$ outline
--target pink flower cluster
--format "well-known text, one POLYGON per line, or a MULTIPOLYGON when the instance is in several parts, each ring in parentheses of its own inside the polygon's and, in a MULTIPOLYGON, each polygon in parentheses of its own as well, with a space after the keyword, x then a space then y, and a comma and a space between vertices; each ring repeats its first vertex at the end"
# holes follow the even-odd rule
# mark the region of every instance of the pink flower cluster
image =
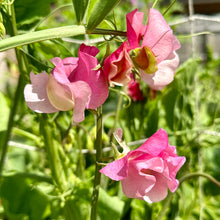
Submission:
POLYGON ((127 14, 126 18, 127 20, 127 37, 128 41, 126 41, 104 61, 103 71, 111 86, 118 85, 127 85, 132 80, 130 76, 133 67, 139 71, 141 79, 150 86, 153 90, 162 90, 167 85, 173 81, 175 70, 179 63, 179 58, 175 51, 180 48, 180 43, 174 35, 172 30, 166 22, 160 12, 154 9, 150 9, 148 17, 148 21, 147 25, 143 25, 143 21, 144 13, 138 12, 137 9, 127 14))
POLYGON ((126 196, 130 198, 135 198, 149 202, 149 203, 158 202, 164 199, 167 195, 168 188, 172 193, 177 189, 178 185, 178 180, 176 179, 176 175, 178 171, 185 162, 185 157, 177 156, 175 146, 171 146, 168 141, 168 137, 166 131, 161 129, 154 134, 143 144, 135 150, 129 151, 127 146, 122 144, 121 145, 123 148, 123 152, 120 157, 106 166, 99 171, 104 174, 113 180, 117 181, 121 181, 123 191, 126 196))

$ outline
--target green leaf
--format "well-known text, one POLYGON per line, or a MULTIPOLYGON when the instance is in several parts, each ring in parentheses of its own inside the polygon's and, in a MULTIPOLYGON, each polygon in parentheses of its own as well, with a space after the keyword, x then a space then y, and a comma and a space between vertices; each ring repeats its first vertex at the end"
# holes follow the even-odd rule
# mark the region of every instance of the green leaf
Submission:
POLYGON ((0 132, 6 130, 7 128, 8 120, 10 111, 8 105, 4 96, 0 91, 0 110, 1 108, 0 113, 0 132))
POLYGON ((20 25, 30 24, 36 21, 50 13, 50 4, 51 0, 18 0, 14 1, 14 2, 16 18, 17 23, 20 25))
POLYGON ((72 0, 74 7, 76 15, 77 20, 80 25, 81 23, 82 22, 85 15, 88 4, 89 1, 87 0, 72 0))
POLYGON ((99 196, 99 201, 98 212, 100 219, 110 220, 114 219, 115 220, 119 220, 124 206, 124 202, 122 201, 117 197, 113 197, 109 196, 107 192, 106 192, 101 188, 100 187, 99 196))
POLYGON ((0 189, 0 194, 3 206, 6 214, 8 218, 12 220, 23 219, 27 219, 27 215, 29 217, 28 219, 38 220, 39 219, 45 219, 51 213, 49 199, 41 192, 30 184, 24 178, 16 176, 12 176, 10 177, 5 177, 2 182, 0 189))
POLYGON ((91 15, 89 19, 87 28, 87 32, 90 33, 96 28, 113 9, 120 1, 121 0, 110 0, 112 1, 106 0, 99 0, 92 10, 91 15))
POLYGON ((85 27, 80 25, 69 25, 71 26, 66 26, 55 28, 32 32, 21 35, 19 35, 5 39, 0 41, 0 51, 4 51, 15 47, 26 45, 32 43, 48 40, 59 38, 66 37, 76 36, 85 34, 85 27))

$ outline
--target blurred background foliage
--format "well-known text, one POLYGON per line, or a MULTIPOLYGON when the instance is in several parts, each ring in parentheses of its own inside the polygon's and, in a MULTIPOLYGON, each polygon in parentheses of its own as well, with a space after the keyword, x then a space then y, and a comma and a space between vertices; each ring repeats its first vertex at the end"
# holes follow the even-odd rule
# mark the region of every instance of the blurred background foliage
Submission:
MULTIPOLYGON (((103 176, 101 186, 98 210, 99 219, 129 219, 133 220, 150 219, 220 219, 220 189, 207 178, 197 176, 187 179, 182 178, 189 173, 200 172, 209 174, 220 182, 220 58, 214 56, 207 44, 207 59, 203 60, 198 56, 192 56, 180 65, 176 73, 175 80, 161 92, 156 92, 140 82, 144 100, 130 103, 127 97, 120 94, 121 88, 117 87, 110 91, 109 97, 103 107, 104 115, 103 147, 104 149, 103 162, 108 162, 107 158, 113 156, 110 147, 113 140, 112 133, 116 127, 121 127, 124 132, 124 138, 132 150, 137 147, 147 138, 162 127, 168 132, 170 144, 175 145, 179 154, 188 158, 178 174, 181 183, 179 189, 173 194, 169 194, 165 200, 159 203, 151 204, 134 199, 129 199, 124 196, 119 182, 114 182, 103 176)), ((95 140, 95 124, 94 115, 87 110, 85 120, 77 125, 72 123, 72 112, 63 112, 47 115, 38 114, 27 108, 23 96, 19 100, 13 125, 0 185, 0 218, 13 220, 66 219, 89 219, 95 164, 94 144, 95 140)), ((76 15, 72 2, 68 0, 14 0, 14 6, 18 34, 79 23, 87 24, 94 8, 99 0, 90 0, 86 16, 76 15)), ((125 38, 96 35, 86 35, 70 38, 44 41, 27 45, 19 49, 24 56, 28 65, 24 77, 23 87, 29 80, 29 72, 39 73, 45 70, 49 73, 53 67, 49 60, 57 56, 63 58, 71 56, 77 56, 77 51, 81 43, 97 46, 100 50, 98 57, 100 62, 104 56, 109 45, 112 53, 125 38)), ((2 67, 0 75, 0 146, 7 132, 8 118, 14 102, 14 96, 19 70, 14 51, 10 50, 2 53, 2 67)), ((100 28, 126 31, 126 14, 135 8, 145 12, 153 5, 154 1, 133 1, 123 0, 105 18, 98 26, 100 28)), ((11 5, 13 1, 5 0, 0 2, 1 22, 1 31, 3 38, 12 35, 11 13, 11 5)), ((167 21, 174 21, 184 15, 184 9, 178 0, 165 15, 167 21)), ((166 11, 168 5, 162 2, 155 7, 162 12, 166 11)), ((181 42, 190 42, 190 38, 180 38, 181 42)), ((122 88, 123 92, 127 92, 126 88, 122 88)))

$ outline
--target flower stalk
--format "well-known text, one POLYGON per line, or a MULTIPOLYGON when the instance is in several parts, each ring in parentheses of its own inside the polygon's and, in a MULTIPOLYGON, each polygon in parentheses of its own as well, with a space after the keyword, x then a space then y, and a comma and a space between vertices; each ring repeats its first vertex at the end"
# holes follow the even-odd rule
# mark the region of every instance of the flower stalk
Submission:
POLYGON ((97 218, 98 199, 99 195, 99 190, 101 178, 101 174, 99 171, 102 167, 99 162, 101 161, 102 153, 102 113, 102 106, 101 106, 97 109, 96 120, 96 139, 95 143, 96 149, 96 162, 95 173, 95 177, 94 181, 92 198, 91 207, 91 220, 96 220, 97 218))

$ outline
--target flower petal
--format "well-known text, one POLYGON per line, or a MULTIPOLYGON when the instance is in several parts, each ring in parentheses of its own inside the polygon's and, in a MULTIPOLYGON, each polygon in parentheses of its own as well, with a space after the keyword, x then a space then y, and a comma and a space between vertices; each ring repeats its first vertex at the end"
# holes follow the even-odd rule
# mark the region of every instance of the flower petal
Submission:
POLYGON ((75 103, 74 102, 74 97, 65 85, 66 84, 61 84, 58 82, 56 80, 52 74, 50 75, 49 75, 47 83, 47 94, 51 104, 57 109, 63 111, 67 111, 74 108, 75 103))
POLYGON ((179 63, 179 59, 178 55, 174 52, 168 56, 166 60, 162 61, 158 66, 158 71, 153 74, 147 74, 142 70, 140 70, 142 80, 149 85, 152 89, 157 90, 161 90, 167 85, 173 81, 175 73, 175 71, 179 63))
POLYGON ((84 117, 84 112, 87 104, 88 104, 91 94, 91 89, 89 85, 86 82, 82 81, 78 81, 67 85, 71 91, 74 98, 75 105, 73 111, 73 120, 77 123, 78 123, 84 120, 85 116, 84 117))
POLYGON ((127 27, 127 36, 130 48, 132 49, 138 47, 139 47, 139 43, 141 40, 143 31, 144 31, 146 27, 144 26, 142 22, 143 22, 144 13, 142 12, 138 12, 136 8, 135 10, 134 10, 126 15, 127 27))
POLYGON ((116 160, 110 163, 100 170, 100 172, 107 176, 113 180, 117 181, 125 179, 127 177, 128 169, 128 160, 127 156, 124 157, 118 160, 116 160))
POLYGON ((79 56, 78 65, 70 79, 71 82, 79 81, 83 81, 87 83, 90 86, 91 90, 91 94, 89 102, 87 106, 87 108, 94 109, 98 107, 104 103, 108 96, 108 87, 107 82, 103 73, 100 68, 99 70, 94 69, 97 67, 98 63, 97 59, 95 57, 81 51, 79 51, 79 56))
POLYGON ((35 75, 32 71, 30 74, 31 84, 27 84, 24 89, 24 94, 25 100, 29 108, 36 112, 41 113, 51 113, 59 111, 50 103, 50 102, 47 95, 46 85, 48 80, 48 76, 46 72, 41 73, 37 75, 35 75))
POLYGON ((78 58, 70 57, 66 58, 62 60, 62 59, 58 57, 54 57, 56 58, 51 59, 51 61, 55 66, 53 70, 52 69, 52 73, 57 82, 58 82, 62 84, 68 83, 70 82, 68 78, 76 67, 77 66, 78 58))
POLYGON ((152 188, 152 189, 145 194, 144 199, 147 202, 153 203, 154 202, 158 202, 162 200, 166 197, 168 193, 168 189, 167 184, 166 185, 167 179, 161 174, 159 174, 155 173, 154 176, 156 179, 155 185, 152 188))
POLYGON ((163 17, 160 12, 155 9, 150 9, 149 13, 148 22, 145 34, 144 35, 142 43, 142 47, 145 46, 149 47, 153 52, 158 62, 159 63, 168 57, 170 53, 180 48, 180 44, 176 37, 173 34, 173 32, 163 17))
POLYGON ((111 86, 117 85, 121 85, 120 86, 128 84, 130 82, 131 78, 130 76, 133 65, 133 64, 127 51, 128 51, 128 46, 127 42, 124 42, 121 46, 108 57, 105 59, 103 69, 105 75, 109 82, 111 86))
POLYGON ((80 51, 88 54, 95 57, 99 52, 99 49, 97 47, 93 46, 88 46, 84 44, 81 44, 79 50, 80 51))
POLYGON ((168 146, 168 137, 166 131, 164 129, 160 129, 149 138, 137 149, 131 152, 137 152, 141 151, 149 154, 153 156, 157 156, 159 155, 161 151, 165 150, 168 146))
POLYGON ((147 192, 151 190, 154 187, 156 179, 155 178, 153 175, 145 174, 141 173, 143 175, 140 175, 140 173, 137 169, 137 167, 133 164, 129 162, 129 165, 127 178, 126 178, 121 181, 122 187, 122 189, 125 195, 130 198, 135 198, 143 200, 143 198, 147 192))

